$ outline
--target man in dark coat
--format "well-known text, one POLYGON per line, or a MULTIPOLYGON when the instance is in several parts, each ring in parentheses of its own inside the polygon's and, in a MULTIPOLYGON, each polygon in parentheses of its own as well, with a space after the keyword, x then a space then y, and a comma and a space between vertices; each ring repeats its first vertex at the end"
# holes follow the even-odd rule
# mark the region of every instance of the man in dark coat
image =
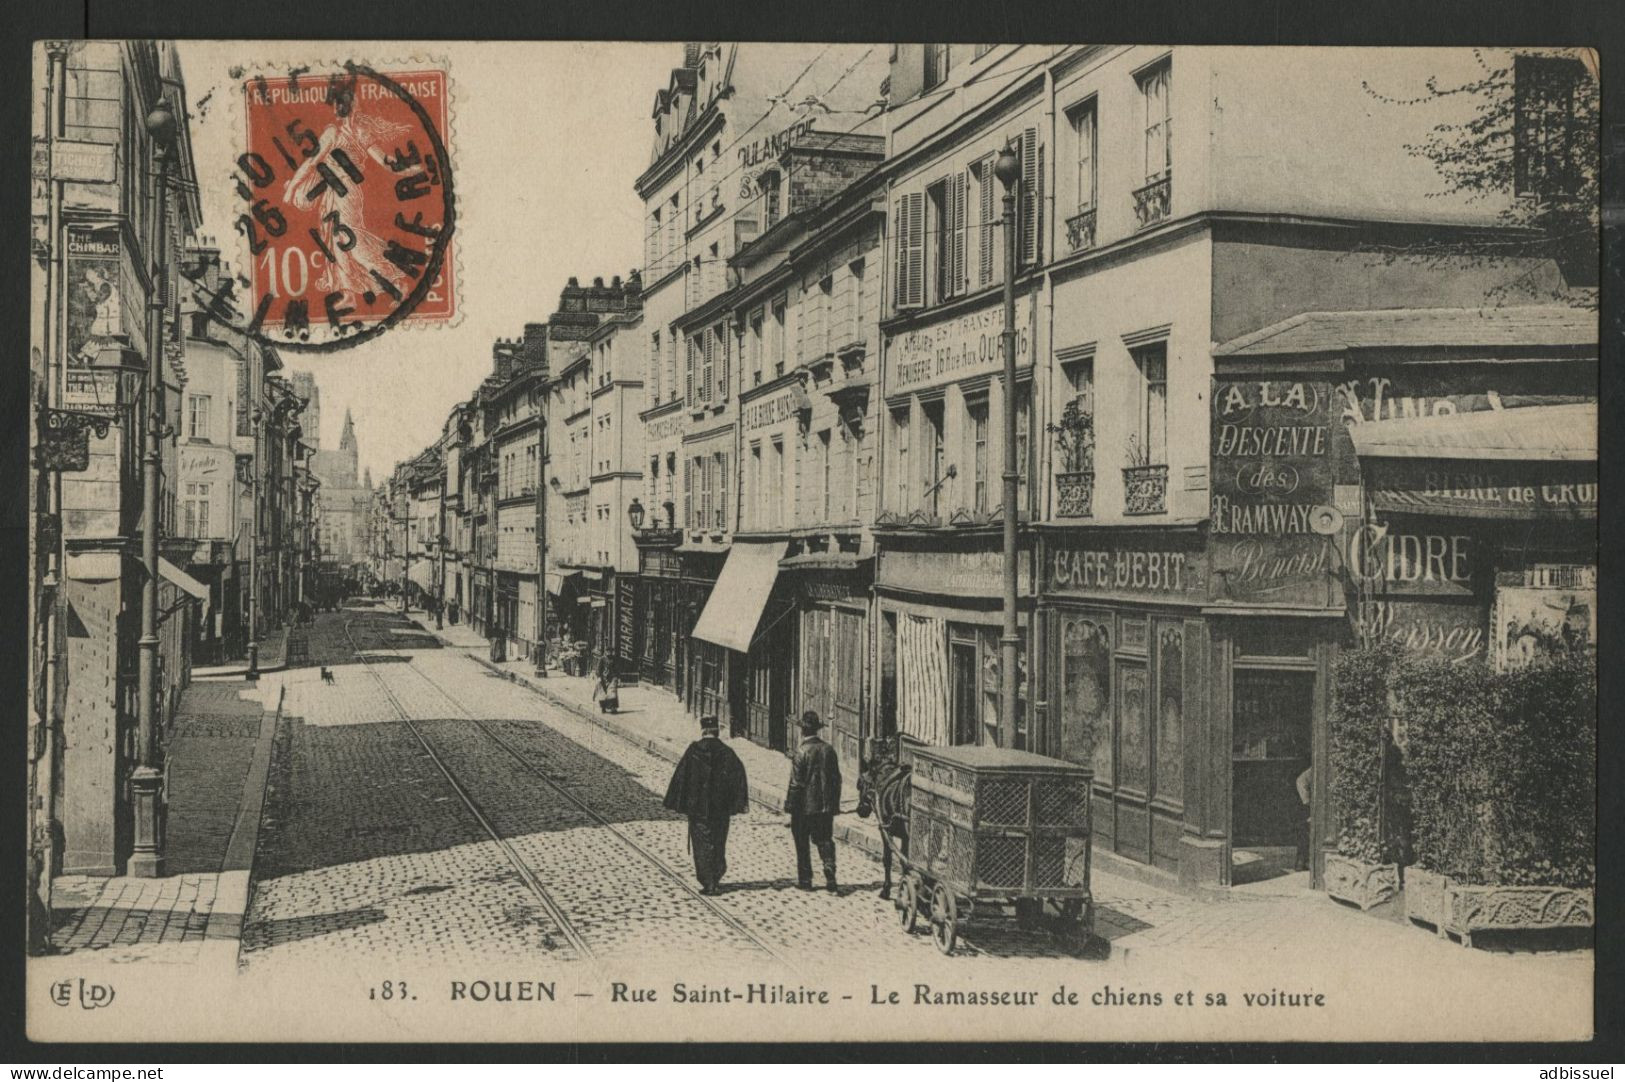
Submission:
POLYGON ((709 715, 701 718, 701 738, 689 745, 674 772, 664 800, 665 808, 687 815, 690 842, 701 895, 719 894, 719 884, 726 870, 725 852, 731 816, 748 811, 748 789, 745 768, 736 753, 720 740, 718 718, 709 715))
POLYGON ((797 861, 798 889, 813 890, 809 841, 817 847, 823 868, 827 890, 837 891, 835 850, 832 837, 833 816, 839 809, 841 782, 839 764, 834 748, 817 735, 823 724, 815 711, 804 712, 801 722, 802 741, 794 756, 785 803, 785 811, 789 813, 797 861))

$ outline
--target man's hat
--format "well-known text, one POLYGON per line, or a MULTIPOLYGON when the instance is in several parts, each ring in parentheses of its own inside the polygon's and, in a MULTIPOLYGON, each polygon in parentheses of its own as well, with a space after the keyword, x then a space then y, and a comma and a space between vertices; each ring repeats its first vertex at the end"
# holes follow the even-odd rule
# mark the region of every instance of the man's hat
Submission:
POLYGON ((700 718, 700 728, 703 733, 709 732, 714 733, 719 732, 720 726, 717 716, 713 715, 705 715, 700 718))
POLYGON ((800 721, 800 728, 805 733, 815 732, 819 729, 823 728, 825 723, 822 722, 816 712, 811 710, 806 710, 803 714, 800 721))

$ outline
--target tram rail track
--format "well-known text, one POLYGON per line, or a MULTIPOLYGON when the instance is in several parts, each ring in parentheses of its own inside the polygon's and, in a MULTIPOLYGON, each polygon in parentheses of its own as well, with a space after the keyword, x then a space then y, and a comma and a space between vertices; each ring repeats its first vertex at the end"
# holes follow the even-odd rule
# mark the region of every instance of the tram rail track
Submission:
MULTIPOLYGON (((522 770, 540 780, 548 789, 608 833, 756 949, 794 970, 795 964, 710 897, 700 894, 685 876, 615 825, 611 820, 560 783, 541 766, 467 710, 454 695, 407 657, 403 666, 450 704, 457 719, 466 722, 510 757, 522 770)), ((376 682, 393 709, 480 827, 498 846, 506 860, 581 958, 596 958, 597 952, 531 865, 501 833, 414 720, 395 690, 391 688, 356 640, 351 620, 344 623, 345 632, 355 656, 376 682)))

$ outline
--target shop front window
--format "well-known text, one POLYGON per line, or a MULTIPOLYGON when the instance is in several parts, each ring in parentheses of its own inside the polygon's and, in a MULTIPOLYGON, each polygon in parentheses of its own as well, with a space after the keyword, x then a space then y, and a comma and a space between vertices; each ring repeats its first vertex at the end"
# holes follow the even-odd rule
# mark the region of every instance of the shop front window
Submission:
POLYGON ((1182 748, 1183 726, 1183 636, 1181 628, 1174 622, 1159 625, 1157 643, 1157 667, 1156 682, 1158 703, 1155 752, 1156 766, 1156 794, 1167 799, 1181 800, 1183 790, 1182 748))
POLYGON ((1143 793, 1149 792, 1149 768, 1146 723, 1147 673, 1143 662, 1124 662, 1119 665, 1120 710, 1119 715, 1120 743, 1119 779, 1122 786, 1143 793))
POLYGON ((1063 620, 1061 637, 1062 653, 1061 755, 1069 761, 1093 767, 1096 781, 1110 785, 1113 780, 1113 766, 1109 684, 1110 660, 1110 633, 1103 624, 1083 617, 1068 617, 1063 620))

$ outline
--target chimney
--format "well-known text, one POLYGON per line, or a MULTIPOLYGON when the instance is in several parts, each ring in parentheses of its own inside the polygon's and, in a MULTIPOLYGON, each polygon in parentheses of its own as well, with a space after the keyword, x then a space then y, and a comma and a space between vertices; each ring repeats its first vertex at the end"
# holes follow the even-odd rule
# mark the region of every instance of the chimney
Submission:
POLYGON ((685 42, 684 47, 684 53, 683 66, 690 68, 697 67, 702 53, 702 43, 696 42, 685 42))
POLYGON ((524 362, 527 366, 534 365, 545 368, 547 361, 548 324, 534 322, 525 324, 521 352, 524 362))
POLYGON ((611 284, 611 288, 615 290, 620 290, 622 287, 622 278, 618 275, 612 276, 611 284))

